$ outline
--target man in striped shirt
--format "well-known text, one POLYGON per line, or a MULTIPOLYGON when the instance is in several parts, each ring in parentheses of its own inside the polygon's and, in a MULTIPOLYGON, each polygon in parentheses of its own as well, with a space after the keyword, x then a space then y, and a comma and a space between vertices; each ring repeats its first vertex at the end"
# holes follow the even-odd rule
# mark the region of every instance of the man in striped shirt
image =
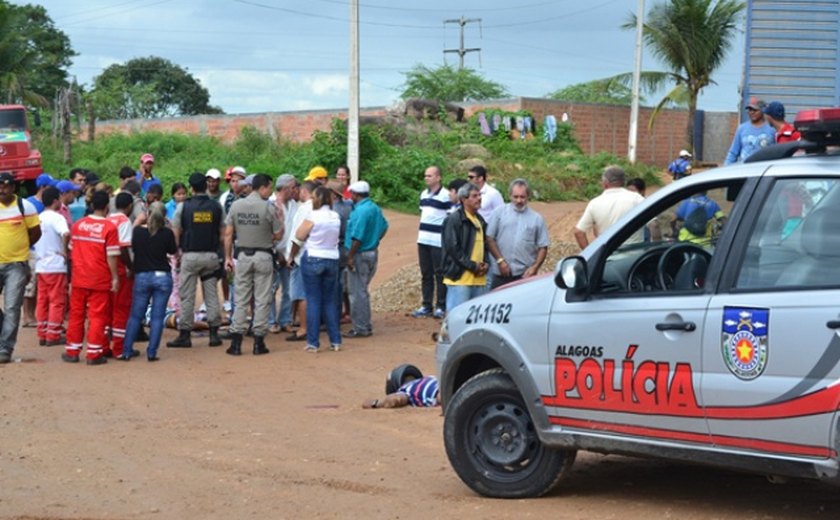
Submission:
POLYGON ((369 399, 363 402, 362 407, 367 409, 376 408, 397 408, 406 406, 419 407, 435 407, 440 405, 439 383, 435 376, 427 376, 417 379, 413 379, 405 383, 394 393, 388 395, 380 399, 369 399))
POLYGON ((433 316, 441 319, 445 313, 446 289, 440 269, 442 255, 441 244, 441 238, 443 223, 452 205, 450 199, 448 190, 444 189, 441 182, 441 172, 438 166, 430 166, 425 170, 424 181, 427 187, 420 195, 420 218, 418 238, 418 257, 422 280, 422 306, 410 314, 412 317, 419 318, 433 316), (437 297, 434 309, 432 305, 435 292, 437 297))

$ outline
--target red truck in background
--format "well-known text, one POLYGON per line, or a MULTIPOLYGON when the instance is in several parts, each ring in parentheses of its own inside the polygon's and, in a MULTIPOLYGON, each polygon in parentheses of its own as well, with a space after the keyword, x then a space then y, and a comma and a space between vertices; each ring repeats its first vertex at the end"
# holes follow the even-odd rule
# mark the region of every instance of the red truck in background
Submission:
POLYGON ((0 171, 8 171, 13 173, 18 182, 31 190, 34 186, 34 179, 43 172, 41 153, 32 147, 32 139, 28 126, 25 107, 21 105, 0 105, 0 171))

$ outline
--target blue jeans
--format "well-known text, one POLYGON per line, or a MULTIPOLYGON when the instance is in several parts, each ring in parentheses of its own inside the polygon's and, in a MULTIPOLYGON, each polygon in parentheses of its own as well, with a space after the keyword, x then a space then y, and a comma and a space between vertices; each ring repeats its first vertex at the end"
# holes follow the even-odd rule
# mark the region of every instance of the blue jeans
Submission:
POLYGON ((291 306, 290 289, 289 285, 290 281, 290 270, 288 266, 276 268, 273 276, 272 293, 273 296, 269 310, 269 325, 287 326, 291 324, 291 306), (276 295, 278 288, 281 289, 281 298, 279 306, 279 316, 278 313, 278 306, 276 303, 276 295))
POLYGON ((459 305, 467 301, 487 293, 487 285, 475 286, 453 285, 447 285, 446 302, 446 308, 447 312, 451 312, 453 310, 459 305))
POLYGON ((338 292, 338 259, 330 259, 311 257, 305 253, 301 262, 301 266, 306 295, 307 315, 307 343, 312 346, 319 347, 320 325, 323 317, 326 325, 330 343, 334 345, 341 345, 341 339, 339 324, 339 314, 336 299, 338 292))
POLYGON ((167 303, 173 288, 173 282, 170 271, 149 271, 136 273, 134 284, 130 316, 126 328, 123 357, 131 357, 133 350, 133 345, 146 313, 146 309, 151 301, 150 327, 147 357, 152 358, 156 357, 163 330, 167 303))
POLYGON ((0 331, 0 352, 11 354, 15 348, 17 337, 24 291, 29 273, 28 261, 0 263, 0 288, 3 292, 5 314, 0 331))

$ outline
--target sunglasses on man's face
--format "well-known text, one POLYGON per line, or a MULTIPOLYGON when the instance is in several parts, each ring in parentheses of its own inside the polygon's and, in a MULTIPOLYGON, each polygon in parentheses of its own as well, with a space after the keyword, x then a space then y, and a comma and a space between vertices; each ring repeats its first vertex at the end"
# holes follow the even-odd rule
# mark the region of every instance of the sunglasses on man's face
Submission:
POLYGON ((468 179, 475 179, 476 177, 476 175, 468 175, 468 179))
POLYGON ((748 107, 747 106, 746 111, 750 112, 754 112, 758 110, 757 109, 752 107, 748 107))

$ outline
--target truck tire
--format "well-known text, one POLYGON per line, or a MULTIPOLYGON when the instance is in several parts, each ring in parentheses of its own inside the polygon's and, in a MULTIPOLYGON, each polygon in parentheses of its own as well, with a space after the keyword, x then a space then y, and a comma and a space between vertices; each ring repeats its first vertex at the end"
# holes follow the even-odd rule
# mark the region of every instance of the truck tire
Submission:
POLYGON ((576 451, 555 449, 544 446, 538 437, 535 426, 517 388, 508 375, 498 368, 478 374, 466 382, 455 394, 446 407, 444 423, 444 441, 447 455, 455 471, 466 485, 481 495, 498 498, 519 498, 538 497, 550 491, 570 469, 576 456, 576 451))
POLYGON ((394 393, 405 383, 411 380, 423 378, 422 372, 415 366, 408 364, 403 364, 396 367, 391 371, 386 379, 385 394, 388 395, 394 393))

